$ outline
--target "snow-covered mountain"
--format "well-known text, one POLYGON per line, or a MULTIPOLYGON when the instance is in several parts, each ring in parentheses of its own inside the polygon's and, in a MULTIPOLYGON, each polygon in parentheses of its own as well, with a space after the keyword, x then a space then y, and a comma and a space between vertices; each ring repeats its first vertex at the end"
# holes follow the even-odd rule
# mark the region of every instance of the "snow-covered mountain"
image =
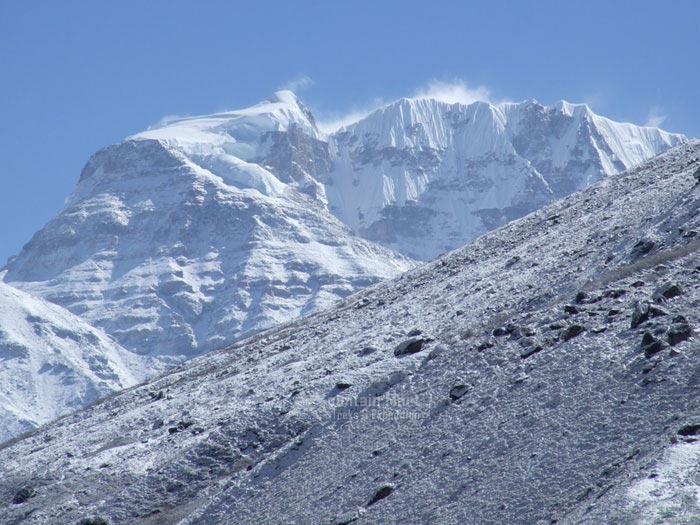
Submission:
POLYGON ((128 349, 142 355, 190 356, 227 345, 237 338, 327 306, 361 288, 397 275, 414 265, 406 258, 358 237, 327 211, 320 181, 329 169, 328 143, 322 140, 310 113, 291 92, 280 92, 272 100, 245 110, 177 121, 139 134, 95 154, 83 170, 78 185, 59 215, 38 233, 7 266, 6 281, 60 305, 107 332, 128 349))
POLYGON ((415 264, 390 248, 414 259, 429 259, 552 200, 659 153, 684 139, 657 129, 614 123, 591 113, 586 106, 562 103, 546 108, 530 101, 520 104, 448 104, 430 99, 402 99, 331 135, 321 134, 309 110, 288 90, 249 109, 169 122, 99 151, 89 160, 72 195, 59 215, 43 228, 8 265, 5 281, 62 306, 113 336, 123 347, 143 355, 192 356, 230 343, 239 338, 327 306, 361 288, 397 275, 415 264))
POLYGON ((364 237, 395 249, 414 259, 429 260, 444 252, 460 247, 477 236, 601 179, 634 166, 684 141, 685 137, 652 128, 618 123, 594 114, 586 105, 562 102, 546 107, 534 101, 493 105, 479 101, 468 106, 420 98, 399 100, 340 130, 331 137, 333 169, 325 185, 330 209, 344 222, 364 237))
POLYGON ((159 364, 126 351, 107 335, 66 310, 0 282, 0 442, 75 410, 110 393, 137 384, 158 369, 159 364))
POLYGON ((337 306, 193 360, 150 383, 119 394, 0 449, 0 523, 72 524, 86 518, 137 525, 416 524, 545 525, 655 524, 674 525, 697 523, 700 512, 697 483, 700 472, 700 353, 698 349, 700 302, 700 141, 694 140, 621 175, 614 176, 483 236, 466 247, 350 297, 337 306))

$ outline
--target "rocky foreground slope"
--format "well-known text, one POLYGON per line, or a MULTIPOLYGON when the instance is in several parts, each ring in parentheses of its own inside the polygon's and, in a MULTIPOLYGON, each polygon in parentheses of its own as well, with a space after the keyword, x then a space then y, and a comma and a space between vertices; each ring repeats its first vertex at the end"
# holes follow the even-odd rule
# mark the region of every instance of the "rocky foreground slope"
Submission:
POLYGON ((125 391, 0 448, 0 522, 10 524, 73 524, 86 518, 117 524, 374 524, 693 523, 700 514, 696 480, 700 473, 700 355, 698 344, 700 281, 700 141, 692 141, 625 173, 605 180, 482 237, 469 246, 349 298, 340 305, 196 359, 147 384, 125 391))

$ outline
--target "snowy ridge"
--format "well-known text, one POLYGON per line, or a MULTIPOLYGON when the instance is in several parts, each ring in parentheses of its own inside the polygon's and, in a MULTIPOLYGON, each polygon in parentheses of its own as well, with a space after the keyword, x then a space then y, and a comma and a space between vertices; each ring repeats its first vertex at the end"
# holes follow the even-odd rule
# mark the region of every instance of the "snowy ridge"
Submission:
POLYGON ((494 105, 479 101, 468 106, 419 98, 400 100, 378 110, 356 123, 343 128, 330 137, 335 164, 326 188, 330 208, 340 219, 362 235, 417 259, 426 260, 463 245, 479 235, 554 200, 581 189, 605 176, 623 171, 684 141, 685 137, 656 129, 618 123, 596 115, 586 105, 561 102, 545 107, 534 101, 494 105))
POLYGON ((28 516, 33 524, 73 523, 95 515, 114 523, 191 525, 308 523, 337 524, 420 523, 501 525, 635 523, 687 524, 698 520, 696 441, 700 435, 699 367, 700 243, 700 141, 694 140, 615 177, 611 177, 481 237, 465 247, 345 299, 338 305, 195 359, 142 386, 120 393, 0 449, 0 501, 10 502, 22 487, 36 492, 23 503, 0 505, 0 522, 19 523, 28 516))
POLYGON ((125 350, 103 332, 90 326, 84 321, 58 306, 29 295, 0 281, 0 427, 0 442, 55 419, 59 416, 77 409, 110 393, 137 384, 158 369, 158 365, 125 350))

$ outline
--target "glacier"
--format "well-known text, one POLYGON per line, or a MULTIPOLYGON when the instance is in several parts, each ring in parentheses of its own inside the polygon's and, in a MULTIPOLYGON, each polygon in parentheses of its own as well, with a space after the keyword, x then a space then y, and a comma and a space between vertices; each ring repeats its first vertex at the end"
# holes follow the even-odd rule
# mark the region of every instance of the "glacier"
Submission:
POLYGON ((449 103, 427 98, 405 98, 381 108, 359 121, 335 132, 330 138, 334 163, 326 189, 330 210, 363 237, 392 248, 414 259, 426 261, 463 245, 482 234, 585 187, 605 177, 628 169, 684 141, 686 137, 652 128, 614 122, 593 113, 588 106, 561 101, 547 107, 535 101, 494 104, 479 101, 469 105, 449 103))

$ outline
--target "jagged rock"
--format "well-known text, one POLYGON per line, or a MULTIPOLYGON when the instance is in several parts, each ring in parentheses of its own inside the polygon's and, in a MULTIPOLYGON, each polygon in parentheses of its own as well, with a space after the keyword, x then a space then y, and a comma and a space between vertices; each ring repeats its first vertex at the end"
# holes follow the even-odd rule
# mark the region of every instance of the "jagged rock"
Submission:
POLYGON ((177 425, 168 429, 169 434, 175 434, 183 431, 190 427, 194 424, 194 422, 188 421, 180 421, 177 425))
POLYGON ((395 488, 393 485, 387 484, 378 489, 373 496, 369 501, 366 506, 371 506, 381 500, 386 498, 393 492, 395 488))
POLYGON ((634 245, 632 249, 631 254, 633 258, 637 258, 647 254, 651 252, 656 246, 656 242, 652 240, 648 239, 642 239, 634 245))
POLYGON ((694 172, 693 177, 695 178, 696 182, 696 184, 700 184, 700 168, 699 168, 694 172))
POLYGON ((565 305, 564 308, 565 313, 572 315, 580 313, 581 310, 576 306, 572 305, 565 305))
POLYGON ((155 401, 161 400, 165 397, 165 393, 161 390, 157 392, 152 392, 149 394, 152 400, 155 401))
POLYGON ((422 330, 415 328, 414 328, 407 333, 407 336, 412 337, 417 336, 422 334, 422 330))
POLYGON ((637 303, 632 314, 631 322, 630 327, 634 329, 648 320, 650 315, 648 303, 637 303))
POLYGON ((352 384, 348 382, 342 381, 336 383, 335 388, 342 391, 348 389, 352 387, 352 384))
POLYGON ((649 332, 644 332, 641 343, 641 347, 644 352, 645 356, 648 358, 652 356, 661 351, 664 347, 663 342, 655 337, 649 332))
POLYGON ((677 316, 673 318, 673 323, 669 328, 667 335, 667 338, 669 345, 674 346, 690 338, 692 334, 692 329, 684 316, 677 316))
POLYGON ((585 331, 585 326, 574 324, 567 327, 565 331, 561 335, 562 341, 567 341, 579 335, 585 331))
POLYGON ((530 347, 521 353, 520 355, 522 359, 526 359, 539 352, 543 350, 543 347, 540 345, 536 345, 530 347))
POLYGON ((649 312, 652 317, 668 316, 668 312, 657 306, 652 304, 649 304, 649 312))
POLYGON ((379 349, 375 347, 371 346, 366 346, 357 352, 357 356, 363 357, 376 353, 379 349))
POLYGON ((666 311, 658 307, 647 302, 640 302, 636 303, 632 314, 630 326, 631 328, 635 328, 649 320, 650 317, 659 317, 669 315, 666 311))
POLYGON ((449 397, 453 402, 458 400, 464 396, 469 390, 469 386, 462 384, 452 387, 449 393, 449 397))
POLYGON ((93 517, 89 518, 84 518, 78 522, 78 525, 109 525, 109 521, 107 519, 100 517, 93 517))
POLYGON ((14 496, 12 502, 14 504, 21 504, 34 497, 37 495, 37 491, 32 487, 24 487, 17 492, 14 496))
POLYGON ((394 351, 394 355, 398 357, 399 356, 418 353, 422 350, 425 344, 428 340, 425 338, 417 337, 413 337, 402 342, 398 345, 394 351))
POLYGON ((681 287, 674 283, 666 283, 655 291, 652 297, 656 302, 662 302, 665 300, 671 299, 676 297, 682 295, 683 291, 681 287))
POLYGON ((586 293, 582 291, 579 291, 576 296, 575 299, 575 303, 577 304, 581 304, 585 302, 587 298, 588 297, 586 293))
POLYGON ((684 437, 695 436, 700 435, 700 424, 688 424, 683 426, 678 429, 677 434, 684 437))

